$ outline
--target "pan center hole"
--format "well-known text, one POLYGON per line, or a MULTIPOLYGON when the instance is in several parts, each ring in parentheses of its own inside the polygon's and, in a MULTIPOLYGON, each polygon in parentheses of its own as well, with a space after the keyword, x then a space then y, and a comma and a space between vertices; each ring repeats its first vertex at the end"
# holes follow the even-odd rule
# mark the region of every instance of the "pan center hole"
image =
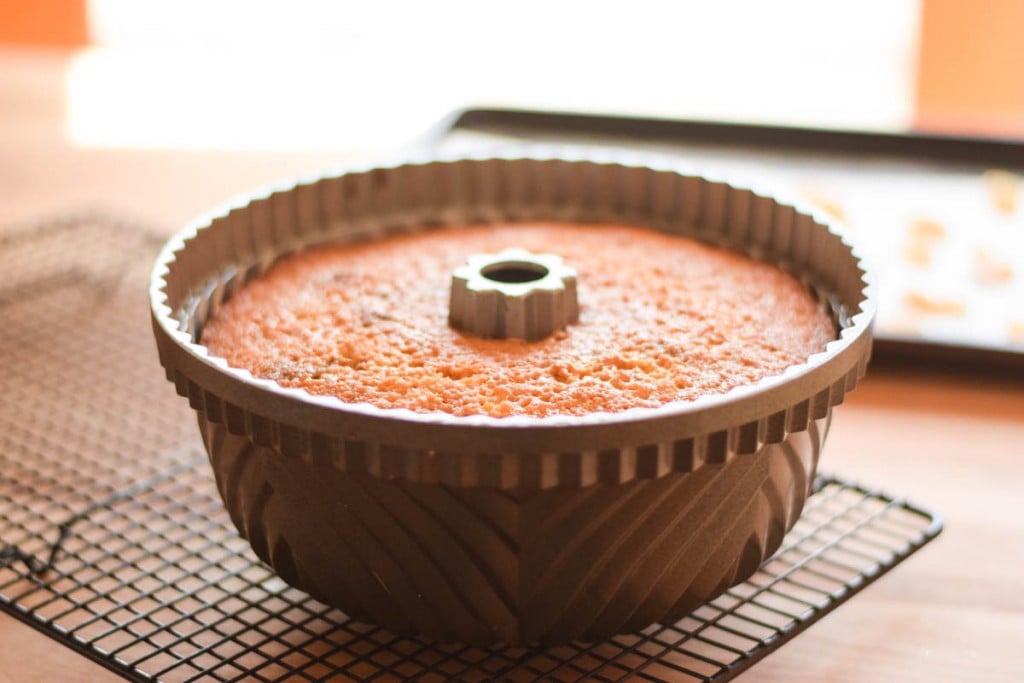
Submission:
POLYGON ((533 282, 540 280, 547 276, 549 272, 548 268, 540 264, 523 261, 510 261, 492 264, 481 270, 481 274, 486 278, 493 281, 510 284, 519 284, 533 282))

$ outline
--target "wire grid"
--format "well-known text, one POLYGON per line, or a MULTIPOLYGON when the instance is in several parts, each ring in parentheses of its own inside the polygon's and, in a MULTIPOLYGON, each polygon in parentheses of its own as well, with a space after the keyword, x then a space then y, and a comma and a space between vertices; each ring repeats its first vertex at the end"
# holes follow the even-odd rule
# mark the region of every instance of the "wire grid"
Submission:
POLYGON ((937 535, 942 527, 932 514, 892 498, 834 479, 820 478, 802 516, 778 552, 753 577, 679 621, 597 643, 545 649, 476 648, 432 643, 356 622, 285 584, 257 559, 232 526, 218 495, 187 409, 164 380, 150 338, 143 285, 160 237, 104 218, 82 217, 0 235, 0 449, 0 608, 129 679, 166 681, 217 680, 485 681, 581 680, 722 681, 732 678, 834 608, 937 535))

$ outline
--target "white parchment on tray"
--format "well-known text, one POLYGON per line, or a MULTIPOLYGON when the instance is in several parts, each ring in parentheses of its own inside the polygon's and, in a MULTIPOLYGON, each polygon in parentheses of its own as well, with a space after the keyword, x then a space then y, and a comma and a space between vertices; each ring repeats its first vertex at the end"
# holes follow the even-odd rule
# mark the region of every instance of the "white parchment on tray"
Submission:
MULTIPOLYGON (((707 173, 808 201, 846 221, 879 273, 880 304, 876 330, 879 337, 1024 352, 1024 185, 1021 170, 992 170, 979 165, 844 154, 670 142, 648 142, 627 138, 601 137, 599 143, 677 157, 707 173)), ((529 139, 456 129, 445 138, 440 149, 454 151, 523 142, 594 142, 578 137, 530 135, 529 139)))

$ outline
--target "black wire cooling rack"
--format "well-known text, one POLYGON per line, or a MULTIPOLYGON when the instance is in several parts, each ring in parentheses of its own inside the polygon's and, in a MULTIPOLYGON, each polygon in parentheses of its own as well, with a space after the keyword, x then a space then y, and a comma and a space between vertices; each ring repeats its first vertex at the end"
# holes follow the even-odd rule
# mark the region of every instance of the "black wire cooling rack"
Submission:
POLYGON ((188 412, 163 379, 149 333, 143 282, 160 236, 102 217, 84 216, 0 234, 0 609, 129 679, 171 681, 210 680, 501 681, 723 681, 731 679, 834 609, 939 534, 942 525, 932 513, 865 488, 823 476, 782 548, 751 578, 679 621, 597 643, 543 649, 473 648, 402 637, 353 620, 286 585, 258 561, 233 528, 220 501, 188 412))

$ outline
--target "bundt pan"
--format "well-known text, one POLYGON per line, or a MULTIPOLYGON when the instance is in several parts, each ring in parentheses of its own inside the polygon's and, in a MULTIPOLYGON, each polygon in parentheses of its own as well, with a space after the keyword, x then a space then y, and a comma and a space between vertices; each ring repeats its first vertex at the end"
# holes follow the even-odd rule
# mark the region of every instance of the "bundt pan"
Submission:
POLYGON ((854 387, 868 362, 875 305, 872 283, 856 252, 826 216, 747 190, 687 173, 666 162, 557 150, 475 158, 439 159, 349 172, 282 188, 203 218, 168 241, 154 266, 150 293, 155 336, 166 375, 195 410, 221 495, 239 531, 284 580, 352 616, 403 633, 479 645, 591 641, 677 619, 750 575, 774 552, 798 517, 810 488, 833 408, 854 387), (209 354, 198 341, 206 317, 238 288, 282 256, 316 244, 372 239, 447 224, 540 219, 634 224, 732 248, 781 265, 799 277, 830 303, 839 333, 824 351, 777 376, 699 400, 615 413, 546 417, 462 417, 345 403, 260 379, 209 354))

